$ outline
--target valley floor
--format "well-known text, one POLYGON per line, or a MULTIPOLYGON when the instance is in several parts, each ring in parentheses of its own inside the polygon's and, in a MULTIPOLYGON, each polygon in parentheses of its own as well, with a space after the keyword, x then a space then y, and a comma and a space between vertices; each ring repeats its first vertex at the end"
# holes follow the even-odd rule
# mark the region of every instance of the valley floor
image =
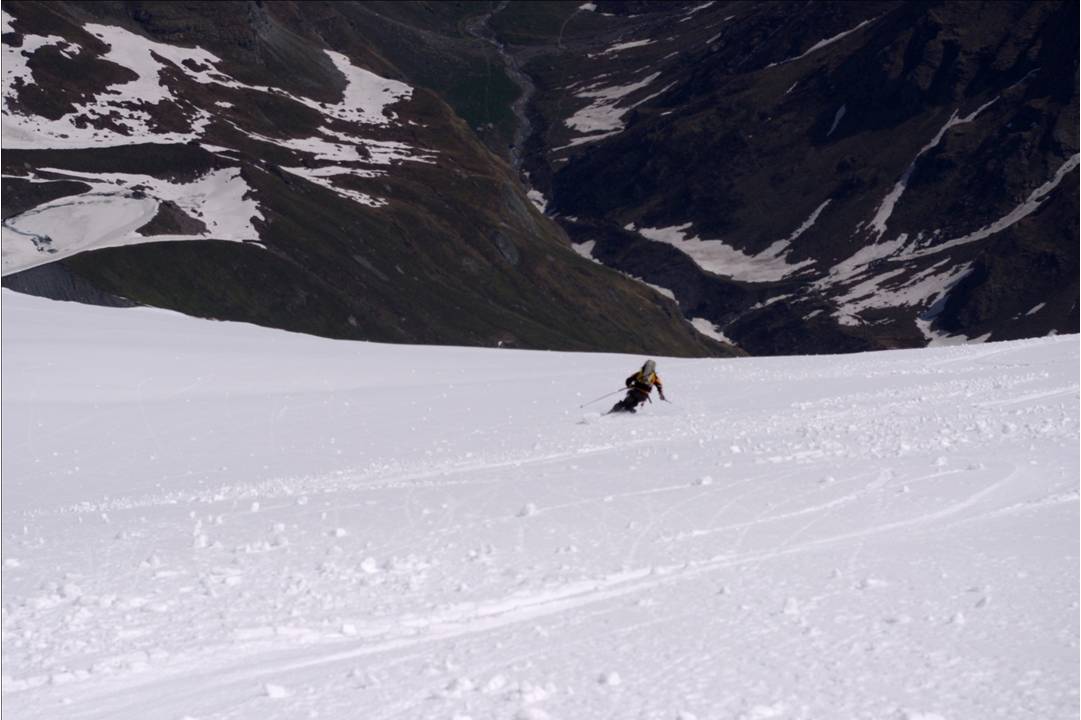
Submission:
POLYGON ((671 404, 655 403, 634 416, 597 417, 615 398, 579 410, 580 403, 620 386, 643 357, 382 345, 333 341, 143 309, 103 309, 30 298, 3 291, 3 711, 9 718, 474 718, 700 718, 1037 719, 1078 718, 1079 346, 1077 337, 847 356, 657 361, 671 404))

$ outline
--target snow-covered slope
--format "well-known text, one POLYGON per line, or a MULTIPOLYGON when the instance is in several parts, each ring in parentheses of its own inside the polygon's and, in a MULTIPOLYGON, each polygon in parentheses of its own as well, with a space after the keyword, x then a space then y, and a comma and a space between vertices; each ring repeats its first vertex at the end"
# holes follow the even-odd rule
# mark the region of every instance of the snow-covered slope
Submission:
POLYGON ((618 386, 641 357, 345 343, 149 310, 109 310, 3 294, 3 707, 10 718, 822 718, 1076 718, 1078 678, 1078 337, 837 357, 658 361, 672 404, 654 404, 635 417, 583 417, 579 404, 618 386))

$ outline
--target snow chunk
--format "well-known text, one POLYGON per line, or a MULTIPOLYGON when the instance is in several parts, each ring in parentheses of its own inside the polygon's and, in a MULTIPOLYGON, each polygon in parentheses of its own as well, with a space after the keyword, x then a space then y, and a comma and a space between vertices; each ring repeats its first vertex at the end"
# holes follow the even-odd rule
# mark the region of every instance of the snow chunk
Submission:
POLYGON ((501 674, 496 674, 491 677, 484 685, 481 690, 484 694, 494 694, 500 692, 507 684, 507 680, 505 676, 501 674))
POLYGON ((450 681, 441 693, 444 697, 453 698, 461 698, 466 694, 474 691, 475 686, 472 680, 467 677, 459 677, 450 681))
POLYGON ((610 671, 601 674, 597 680, 598 684, 606 686, 619 686, 622 682, 620 675, 614 671, 610 671))
POLYGON ((546 712, 539 708, 535 707, 525 707, 518 711, 518 712, 515 716, 515 720, 551 720, 551 716, 546 712))

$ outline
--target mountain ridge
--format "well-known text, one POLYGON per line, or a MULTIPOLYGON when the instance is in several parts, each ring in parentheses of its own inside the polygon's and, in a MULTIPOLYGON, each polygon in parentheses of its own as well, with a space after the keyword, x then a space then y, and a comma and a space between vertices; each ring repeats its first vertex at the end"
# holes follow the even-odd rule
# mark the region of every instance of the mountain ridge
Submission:
POLYGON ((590 245, 595 257, 675 292, 687 316, 704 316, 752 354, 879 349, 976 338, 1005 339, 1077 330, 1077 38, 1063 29, 1076 24, 1076 9, 1064 3, 728 3, 595 3, 575 7, 543 22, 536 16, 561 9, 545 3, 519 5, 517 18, 503 21, 504 36, 532 52, 540 45, 560 47, 525 66, 538 84, 537 137, 525 166, 574 242, 590 245), (998 279, 1011 264, 1027 278, 1035 291, 998 279), (802 341, 783 340, 786 330, 802 325, 802 341), (700 301, 704 285, 724 303, 700 301), (516 22, 538 29, 533 37, 517 31, 516 22))
POLYGON ((14 3, 6 6, 5 52, 18 56, 18 46, 32 45, 23 76, 6 87, 5 144, 18 140, 4 155, 5 197, 32 196, 29 186, 75 192, 79 180, 110 200, 74 236, 55 203, 35 203, 16 218, 5 218, 5 274, 18 268, 17 249, 33 263, 53 261, 63 233, 77 254, 58 261, 69 271, 111 295, 209 317, 247 321, 330 336, 387 341, 569 349, 613 349, 681 355, 728 354, 735 350, 696 333, 662 297, 574 254, 557 226, 537 213, 505 164, 489 152, 435 92, 363 69, 357 61, 391 75, 389 64, 342 29, 361 8, 350 5, 210 5, 70 3, 54 7, 14 3), (90 100, 50 123, 22 114, 49 62, 54 76, 81 77, 75 68, 115 62, 127 70, 107 94, 84 88, 90 100), (91 239, 89 230, 126 211, 141 228, 170 200, 173 225, 210 230, 141 238, 137 229, 109 228, 91 239), (32 237, 38 225, 52 232, 47 248, 19 246, 8 230, 32 237), (195 186, 217 172, 217 186, 206 191, 195 186), (225 192, 233 205, 215 207, 225 192), (282 74, 286 61, 297 73, 282 74))
POLYGON ((1077 39, 1065 29, 1077 11, 1066 3, 907 4, 885 0, 871 3, 626 2, 408 3, 75 3, 5 5, 4 50, 19 71, 5 79, 5 245, 43 262, 55 261, 104 293, 189 312, 335 336, 392 341, 693 354, 842 352, 1078 332, 1077 39), (63 196, 88 192, 105 193, 135 226, 119 249, 67 243, 78 255, 56 261, 57 239, 35 231, 63 196), (232 198, 234 219, 208 211, 195 179, 232 198), (47 133, 46 150, 19 133, 47 133), (200 255, 210 238, 232 241, 200 255), (81 132, 98 150, 73 147, 81 132))

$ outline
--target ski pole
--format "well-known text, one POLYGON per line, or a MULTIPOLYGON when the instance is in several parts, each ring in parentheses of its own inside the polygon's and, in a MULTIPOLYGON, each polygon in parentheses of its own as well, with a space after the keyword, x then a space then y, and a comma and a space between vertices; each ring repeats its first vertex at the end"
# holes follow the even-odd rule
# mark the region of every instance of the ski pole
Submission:
POLYGON ((627 389, 625 388, 621 388, 617 390, 606 394, 585 403, 578 407, 582 408, 612 395, 623 392, 627 389))

